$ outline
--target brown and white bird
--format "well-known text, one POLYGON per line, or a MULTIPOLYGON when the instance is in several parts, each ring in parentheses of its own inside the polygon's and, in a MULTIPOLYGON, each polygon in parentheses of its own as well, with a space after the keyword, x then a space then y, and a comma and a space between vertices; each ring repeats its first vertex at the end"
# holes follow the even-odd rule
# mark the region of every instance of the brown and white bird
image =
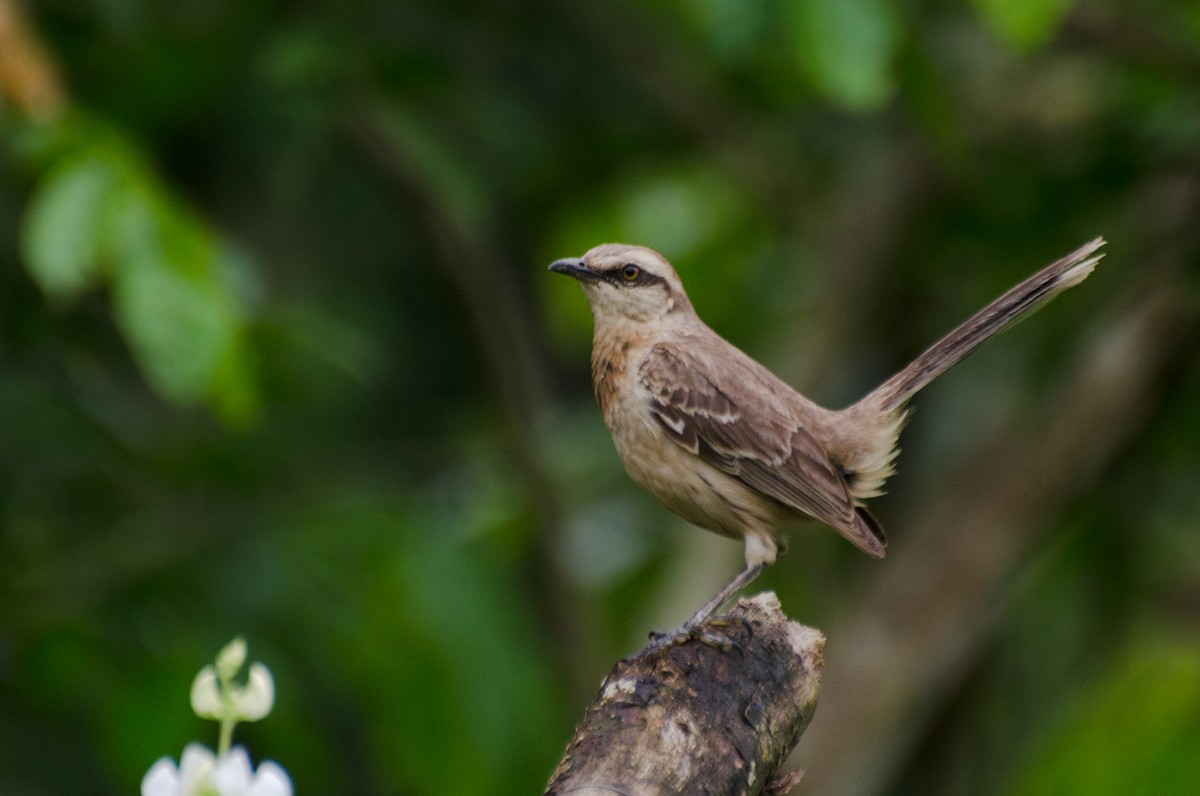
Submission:
POLYGON ((628 474, 675 513, 700 527, 744 542, 746 567, 680 629, 690 633, 776 559, 785 531, 808 519, 832 526, 871 557, 883 558, 887 542, 883 530, 862 503, 881 494, 883 485, 892 474, 907 401, 924 386, 991 337, 1088 276, 1102 255, 1096 253, 1105 241, 1098 238, 1021 282, 938 342, 858 402, 842 410, 829 410, 810 401, 708 327, 697 315, 674 268, 661 254, 640 246, 610 243, 593 248, 581 258, 557 260, 548 268, 573 277, 582 285, 595 319, 591 370, 596 398, 628 474))

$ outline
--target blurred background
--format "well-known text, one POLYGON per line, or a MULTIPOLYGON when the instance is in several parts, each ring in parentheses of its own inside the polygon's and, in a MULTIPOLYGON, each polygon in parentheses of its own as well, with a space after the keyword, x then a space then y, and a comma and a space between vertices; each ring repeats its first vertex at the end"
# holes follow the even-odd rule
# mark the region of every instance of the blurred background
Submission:
POLYGON ((820 707, 791 764, 807 770, 797 794, 1198 793, 1200 784, 1200 7, 1191 2, 1091 0, 653 0, 641 3, 0 0, 0 794, 131 794, 154 759, 216 736, 187 706, 190 679, 236 633, 277 677, 276 711, 235 738, 290 770, 300 794, 539 793, 603 675, 653 630, 676 626, 741 566, 741 545, 686 527, 625 477, 589 391, 590 314, 576 284, 545 272, 546 263, 613 239, 658 247, 678 266, 702 318, 812 398, 845 406, 1015 281, 1099 234, 1111 241, 1095 275, 952 371, 919 397, 890 494, 871 505, 892 538, 887 560, 871 561, 830 530, 806 529, 754 589, 776 589, 788 614, 828 635, 820 707))

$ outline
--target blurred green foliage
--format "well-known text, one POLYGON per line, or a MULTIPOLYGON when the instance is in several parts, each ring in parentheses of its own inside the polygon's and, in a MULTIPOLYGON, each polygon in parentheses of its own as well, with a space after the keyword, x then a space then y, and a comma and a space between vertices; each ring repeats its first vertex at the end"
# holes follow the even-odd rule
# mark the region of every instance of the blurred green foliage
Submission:
POLYGON ((1109 679, 1080 695, 1080 703, 1066 719, 1059 735, 1048 743, 1019 792, 1031 794, 1077 793, 1183 793, 1200 780, 1200 757, 1194 753, 1200 746, 1200 729, 1195 718, 1200 709, 1200 663, 1192 646, 1177 647, 1175 641, 1148 639, 1139 644, 1136 660, 1120 661, 1109 679))
MULTIPOLYGON (((278 759, 304 793, 537 793, 604 672, 655 628, 678 622, 739 566, 739 546, 682 526, 624 478, 586 382, 590 319, 576 285, 544 274, 545 263, 617 238, 660 248, 680 269, 698 310, 715 328, 824 404, 847 403, 1014 280, 1099 233, 1111 240, 1109 256, 1089 282, 981 352, 919 399, 892 496, 876 502, 897 558, 868 563, 832 533, 802 533, 763 585, 777 589, 789 614, 828 633, 830 671, 850 668, 836 645, 854 616, 872 615, 861 597, 936 518, 929 506, 950 494, 987 496, 992 485, 960 478, 996 427, 1032 432, 1045 417, 1071 418, 1059 399, 1073 361, 1107 352, 1119 363, 1158 363, 1123 404, 1139 407, 1113 456, 1065 449, 1055 466, 1066 486, 1024 519, 1036 534, 962 631, 973 639, 937 684, 913 693, 904 732, 845 739, 860 763, 806 762, 828 793, 1194 793, 1200 786, 1200 370, 1196 366, 1200 271, 1200 14, 1191 3, 1101 0, 891 4, 882 0, 665 0, 622 4, 151 2, 137 0, 29 0, 22 7, 56 66, 71 105, 57 117, 32 121, 10 96, 0 99, 0 794, 131 793, 155 758, 214 737, 187 709, 190 678, 228 638, 241 633, 277 677, 277 708, 266 721, 237 730, 256 758, 278 759), (1158 291, 1169 296, 1173 321, 1129 360, 1106 333, 1158 291)), ((1005 546, 981 534, 980 556, 1005 546)))
POLYGON ((44 175, 30 198, 21 232, 22 256, 30 272, 50 301, 74 302, 89 288, 105 287, 111 292, 114 319, 148 381, 168 400, 187 406, 205 399, 222 418, 233 424, 250 422, 258 404, 253 366, 247 361, 248 283, 257 270, 232 246, 219 240, 198 216, 184 207, 153 173, 145 158, 123 135, 87 119, 66 119, 33 132, 51 140, 28 142, 30 158, 44 175))

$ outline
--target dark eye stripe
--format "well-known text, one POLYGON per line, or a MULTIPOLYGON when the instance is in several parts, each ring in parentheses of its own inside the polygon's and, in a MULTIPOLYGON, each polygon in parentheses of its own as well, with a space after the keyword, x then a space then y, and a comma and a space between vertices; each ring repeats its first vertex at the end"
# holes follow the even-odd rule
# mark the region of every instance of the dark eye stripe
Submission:
POLYGON ((666 284, 666 279, 631 263, 628 263, 606 269, 601 273, 609 282, 619 287, 637 287, 654 284, 666 284), (625 270, 631 266, 639 271, 635 278, 629 280, 625 276, 625 270))

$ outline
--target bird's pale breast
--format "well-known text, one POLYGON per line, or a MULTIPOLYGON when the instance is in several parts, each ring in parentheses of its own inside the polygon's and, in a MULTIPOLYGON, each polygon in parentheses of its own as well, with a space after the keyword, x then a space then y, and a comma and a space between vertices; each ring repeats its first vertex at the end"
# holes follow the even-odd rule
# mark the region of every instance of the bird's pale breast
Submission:
POLYGON ((791 512, 777 502, 758 494, 727 474, 710 465, 669 438, 651 411, 651 396, 636 376, 640 363, 652 346, 624 340, 597 338, 593 350, 593 372, 596 395, 619 456, 631 478, 675 513, 694 524, 732 538, 741 538, 750 532, 770 537, 791 518, 791 512))

